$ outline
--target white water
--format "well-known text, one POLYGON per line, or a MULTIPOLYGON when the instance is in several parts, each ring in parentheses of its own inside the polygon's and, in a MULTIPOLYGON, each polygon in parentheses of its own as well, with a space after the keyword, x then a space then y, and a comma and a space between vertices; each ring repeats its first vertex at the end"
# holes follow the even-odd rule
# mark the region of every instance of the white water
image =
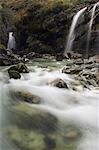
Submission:
MULTIPOLYGON (((47 69, 44 69, 33 67, 34 72, 30 72, 29 74, 23 75, 21 79, 19 80, 10 79, 8 84, 4 81, 6 81, 3 75, 3 73, 0 74, 0 79, 3 79, 3 89, 4 89, 5 86, 5 90, 3 92, 7 93, 6 90, 17 91, 28 91, 35 95, 39 96, 41 99, 41 103, 39 104, 30 104, 29 103, 30 107, 35 107, 49 112, 57 117, 62 123, 67 125, 71 124, 77 126, 75 127, 79 128, 83 135, 81 139, 79 139, 79 142, 77 146, 77 150, 99 150, 99 141, 98 143, 99 135, 99 90, 93 89, 90 91, 88 90, 77 92, 71 90, 61 89, 51 86, 50 83, 54 80, 58 78, 60 78, 67 82, 68 83, 74 80, 69 76, 65 74, 62 74, 59 69, 59 71, 56 71, 48 72, 47 69)), ((0 98, 0 99, 5 98, 3 94, 0 98)), ((0 86, 2 88, 2 83, 0 86)), ((1 88, 1 90, 2 93, 2 89, 1 88)))
POLYGON ((93 24, 95 13, 96 7, 99 6, 99 2, 97 2, 94 6, 92 10, 90 24, 89 22, 89 27, 88 31, 87 40, 86 53, 86 54, 88 58, 89 48, 90 40, 91 36, 91 32, 93 24))
POLYGON ((64 54, 65 53, 66 56, 66 53, 70 52, 72 48, 73 42, 75 38, 75 32, 74 34, 76 26, 79 20, 79 19, 84 12, 87 8, 88 7, 86 7, 82 9, 78 12, 77 13, 74 17, 72 23, 72 24, 70 28, 69 36, 68 37, 66 46, 65 50, 64 54))
POLYGON ((10 32, 9 35, 8 43, 7 48, 9 50, 14 49, 15 51, 16 47, 16 43, 14 35, 13 37, 13 32, 10 32))

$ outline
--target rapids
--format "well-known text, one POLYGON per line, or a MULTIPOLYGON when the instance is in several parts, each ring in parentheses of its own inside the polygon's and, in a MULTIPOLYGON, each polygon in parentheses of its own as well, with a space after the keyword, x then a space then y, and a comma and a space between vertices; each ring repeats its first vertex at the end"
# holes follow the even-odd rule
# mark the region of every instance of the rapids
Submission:
MULTIPOLYGON (((76 144, 76 149, 74 148, 71 150, 99 150, 99 141, 98 143, 99 135, 99 90, 94 88, 91 89, 91 91, 87 90, 87 89, 83 91, 75 91, 68 89, 60 89, 56 87, 51 86, 50 83, 54 80, 58 78, 62 79, 68 83, 74 80, 72 77, 66 74, 61 73, 61 69, 55 69, 51 71, 50 69, 45 68, 41 68, 34 66, 30 66, 30 73, 26 74, 22 74, 22 78, 18 80, 10 79, 8 78, 6 73, 1 68, 0 75, 0 105, 1 103, 0 114, 2 119, 2 125, 5 116, 4 109, 6 109, 5 105, 7 105, 5 101, 9 99, 9 91, 26 91, 30 92, 34 95, 38 95, 41 99, 41 103, 39 104, 28 104, 32 109, 37 108, 46 112, 48 112, 55 116, 59 120, 60 124, 58 128, 59 128, 59 133, 60 135, 64 134, 64 130, 70 125, 74 126, 80 131, 82 135, 78 140, 76 144)), ((65 142, 61 144, 65 145, 65 142)), ((7 118, 5 119, 9 119, 11 118, 7 118)), ((54 150, 58 150, 58 147, 57 149, 54 150)), ((66 148, 61 149, 62 150, 66 148)))

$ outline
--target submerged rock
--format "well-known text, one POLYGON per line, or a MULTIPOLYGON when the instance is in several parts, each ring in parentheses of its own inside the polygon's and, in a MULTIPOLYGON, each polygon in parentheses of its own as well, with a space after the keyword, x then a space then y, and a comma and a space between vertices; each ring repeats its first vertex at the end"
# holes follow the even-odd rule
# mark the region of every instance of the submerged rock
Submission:
POLYGON ((12 90, 11 95, 13 98, 14 99, 19 100, 17 101, 22 101, 35 104, 39 104, 41 100, 41 98, 39 96, 35 95, 31 94, 33 93, 23 91, 21 92, 17 92, 19 91, 13 92, 12 90))
POLYGON ((68 140, 75 140, 80 137, 80 134, 79 130, 75 130, 74 129, 67 131, 65 135, 65 138, 68 140))
POLYGON ((7 126, 6 132, 5 132, 8 138, 15 144, 17 143, 17 145, 16 145, 18 149, 27 150, 31 150, 35 149, 33 150, 39 150, 37 149, 41 150, 43 150, 47 147, 46 146, 43 139, 44 137, 44 135, 40 133, 36 132, 32 130, 32 131, 28 129, 27 130, 25 129, 18 128, 15 126, 16 127, 11 126, 11 127, 8 128, 7 126))
POLYGON ((11 108, 6 111, 9 111, 5 114, 7 114, 7 118, 9 122, 9 124, 14 126, 15 125, 19 128, 33 130, 41 133, 45 135, 49 133, 51 133, 55 132, 57 128, 57 124, 58 120, 55 116, 51 114, 46 111, 42 110, 38 108, 32 107, 34 106, 27 105, 27 104, 23 102, 24 103, 17 103, 10 107, 11 108))
POLYGON ((53 81, 49 84, 51 85, 59 88, 64 88, 68 89, 68 87, 66 83, 66 82, 61 79, 57 79, 53 81))

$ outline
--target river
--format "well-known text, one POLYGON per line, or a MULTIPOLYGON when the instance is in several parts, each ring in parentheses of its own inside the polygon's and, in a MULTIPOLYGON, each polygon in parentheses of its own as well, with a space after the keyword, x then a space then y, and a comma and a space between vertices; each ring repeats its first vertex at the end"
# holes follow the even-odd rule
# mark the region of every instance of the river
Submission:
POLYGON ((1 118, 0 130, 2 131, 0 137, 1 146, 1 150, 9 150, 7 149, 14 150, 99 150, 99 141, 98 143, 99 135, 99 88, 97 87, 90 90, 87 89, 83 90, 74 91, 70 89, 62 89, 55 87, 51 84, 55 79, 60 78, 68 83, 72 82, 75 80, 70 76, 61 72, 61 69, 64 65, 64 63, 52 62, 51 63, 42 61, 40 63, 39 61, 32 64, 28 64, 29 70, 30 68, 30 73, 26 74, 22 74, 22 78, 17 80, 9 79, 6 70, 7 67, 1 67, 0 70, 0 112, 1 118), (28 92, 39 97, 41 102, 38 104, 31 104, 23 102, 16 102, 16 98, 10 95, 13 92, 28 92))

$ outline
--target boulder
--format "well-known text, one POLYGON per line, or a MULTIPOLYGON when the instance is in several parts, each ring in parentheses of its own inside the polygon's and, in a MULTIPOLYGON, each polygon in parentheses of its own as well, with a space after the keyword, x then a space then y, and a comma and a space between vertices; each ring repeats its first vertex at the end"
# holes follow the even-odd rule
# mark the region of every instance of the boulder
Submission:
POLYGON ((77 74, 82 71, 82 68, 77 66, 72 66, 74 67, 65 67, 62 69, 62 73, 71 74, 77 74))
POLYGON ((19 72, 20 73, 29 73, 29 70, 27 66, 23 63, 19 63, 19 64, 11 66, 8 70, 9 73, 10 70, 14 70, 19 72))
POLYGON ((16 103, 18 104, 14 103, 15 104, 10 107, 12 109, 7 109, 8 112, 5 114, 7 114, 6 118, 10 120, 11 125, 16 126, 19 128, 24 129, 29 129, 30 131, 32 130, 43 133, 44 134, 52 133, 57 130, 57 125, 58 119, 53 115, 45 111, 40 109, 26 104, 27 103, 22 102, 20 103, 16 103))
POLYGON ((66 82, 61 79, 57 79, 53 81, 49 84, 51 85, 59 88, 64 88, 68 89, 68 87, 66 83, 66 82))
MULTIPOLYGON (((11 109, 7 109, 7 119, 9 120, 10 124, 5 125, 5 126, 3 130, 4 132, 5 130, 5 134, 8 139, 12 141, 13 144, 17 145, 18 150, 19 149, 26 150, 41 150, 48 149, 48 143, 47 146, 44 139, 49 134, 53 136, 56 133, 57 129, 58 119, 53 115, 45 111, 41 110, 37 108, 31 107, 32 106, 25 104, 27 103, 18 103, 18 104, 11 107, 9 108, 11 109)), ((52 143, 51 141, 50 145, 52 143)))
POLYGON ((32 94, 32 93, 24 91, 20 92, 22 91, 18 92, 20 91, 12 92, 14 91, 11 92, 11 96, 14 100, 15 99, 19 101, 22 101, 35 104, 39 104, 41 100, 39 96, 35 95, 32 94))
POLYGON ((68 140, 75 140, 81 136, 81 134, 79 130, 75 129, 70 129, 72 130, 68 130, 65 135, 65 138, 68 140))
POLYGON ((29 70, 27 66, 23 63, 19 63, 17 66, 18 71, 21 73, 29 73, 29 70))
POLYGON ((14 70, 9 70, 8 73, 10 78, 16 79, 20 79, 21 77, 20 73, 18 71, 14 70))
POLYGON ((56 55, 56 60, 58 61, 62 61, 63 59, 67 59, 66 58, 63 54, 59 53, 57 54, 56 55))
POLYGON ((82 65, 84 63, 82 59, 76 59, 74 62, 74 64, 78 65, 82 65))
POLYGON ((8 70, 9 77, 12 78, 16 79, 20 79, 21 77, 20 73, 29 73, 29 69, 27 67, 24 63, 19 63, 19 64, 11 66, 8 70))

